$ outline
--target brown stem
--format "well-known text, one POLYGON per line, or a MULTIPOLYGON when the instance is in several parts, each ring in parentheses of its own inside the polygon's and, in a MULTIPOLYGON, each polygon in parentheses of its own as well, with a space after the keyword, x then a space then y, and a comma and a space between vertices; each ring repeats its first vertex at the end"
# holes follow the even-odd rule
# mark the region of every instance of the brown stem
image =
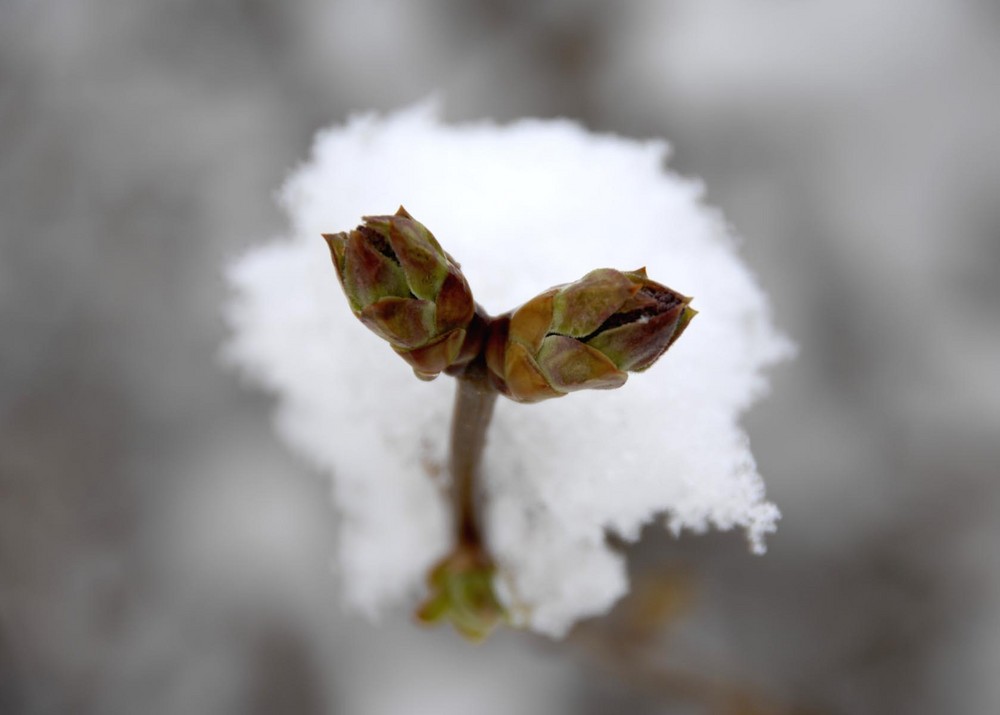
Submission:
POLYGON ((457 386, 452 425, 449 464, 452 480, 452 494, 456 518, 457 538, 460 545, 481 549, 482 541, 476 510, 476 493, 487 431, 498 394, 489 381, 485 364, 481 358, 472 362, 457 378, 457 386))
POLYGON ((771 715, 821 715, 821 711, 807 707, 788 704, 768 696, 753 686, 731 681, 712 675, 710 667, 695 671, 675 670, 661 661, 663 653, 655 643, 637 643, 614 628, 595 620, 578 624, 570 636, 569 641, 584 649, 601 665, 624 682, 665 699, 702 703, 709 708, 708 712, 729 715, 757 713, 771 715))

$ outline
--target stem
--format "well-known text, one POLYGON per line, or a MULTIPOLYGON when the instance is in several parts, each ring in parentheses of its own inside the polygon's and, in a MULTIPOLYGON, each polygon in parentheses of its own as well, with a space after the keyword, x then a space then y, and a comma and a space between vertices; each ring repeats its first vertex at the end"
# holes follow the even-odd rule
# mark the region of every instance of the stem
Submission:
POLYGON ((476 510, 476 491, 487 432, 498 393, 489 382, 484 362, 481 358, 472 362, 457 379, 457 389, 452 423, 449 466, 452 478, 452 494, 456 520, 458 545, 472 546, 478 550, 483 545, 476 510))

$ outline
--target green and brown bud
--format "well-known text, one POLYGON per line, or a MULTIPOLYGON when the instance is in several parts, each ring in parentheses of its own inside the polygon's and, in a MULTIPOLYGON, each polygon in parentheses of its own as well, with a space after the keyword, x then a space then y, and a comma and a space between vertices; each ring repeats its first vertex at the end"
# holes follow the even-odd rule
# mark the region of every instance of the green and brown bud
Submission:
POLYGON ((536 402, 583 389, 610 389, 624 385, 629 371, 638 372, 649 368, 681 334, 696 313, 689 305, 691 299, 649 279, 644 268, 630 273, 604 268, 593 271, 574 283, 553 288, 532 299, 508 315, 499 317, 493 325, 486 350, 486 358, 495 386, 508 397, 520 402, 536 402))
POLYGON ((490 634, 494 628, 506 619, 505 613, 495 596, 492 585, 495 568, 479 548, 461 543, 453 553, 446 557, 431 570, 428 577, 430 595, 416 613, 418 620, 428 624, 449 620, 460 633, 471 640, 480 641, 490 634))
POLYGON ((394 216, 363 216, 363 224, 352 231, 323 235, 330 248, 336 272, 354 314, 370 329, 389 343, 413 368, 419 378, 432 379, 445 369, 472 358, 469 347, 463 350, 476 307, 470 289, 458 265, 441 247, 429 230, 400 207, 394 216))

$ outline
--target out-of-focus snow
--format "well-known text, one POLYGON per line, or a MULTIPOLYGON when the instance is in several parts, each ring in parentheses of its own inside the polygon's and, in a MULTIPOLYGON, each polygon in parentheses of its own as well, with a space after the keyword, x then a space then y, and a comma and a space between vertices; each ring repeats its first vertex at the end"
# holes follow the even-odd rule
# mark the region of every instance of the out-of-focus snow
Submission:
POLYGON ((558 636, 580 618, 605 612, 628 588, 622 558, 606 544, 609 533, 634 541, 643 525, 662 516, 671 530, 742 527, 756 550, 779 516, 768 501, 738 417, 766 389, 762 368, 789 354, 789 344, 773 329, 765 297, 740 259, 722 217, 701 203, 701 186, 665 171, 666 144, 591 134, 569 121, 525 120, 501 127, 488 122, 447 127, 426 104, 386 117, 364 115, 319 134, 311 159, 292 174, 281 196, 291 222, 289 233, 245 256, 230 269, 236 295, 228 310, 233 334, 227 353, 248 375, 277 394, 277 429, 297 451, 332 478, 334 502, 341 516, 336 558, 349 603, 369 613, 419 594, 426 569, 450 546, 450 518, 442 488, 453 385, 447 376, 426 384, 415 379, 408 366, 352 316, 336 280, 321 233, 349 229, 365 214, 391 213, 402 203, 460 261, 478 302, 493 314, 507 311, 552 285, 573 281, 595 267, 648 268, 650 276, 693 298, 699 315, 684 336, 659 363, 618 390, 580 393, 534 406, 499 401, 484 463, 484 516, 488 545, 500 566, 497 589, 517 619, 536 630, 558 636))

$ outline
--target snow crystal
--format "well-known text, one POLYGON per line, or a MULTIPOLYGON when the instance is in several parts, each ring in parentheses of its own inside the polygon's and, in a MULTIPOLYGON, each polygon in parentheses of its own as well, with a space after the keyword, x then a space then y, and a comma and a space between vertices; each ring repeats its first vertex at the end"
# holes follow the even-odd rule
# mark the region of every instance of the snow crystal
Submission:
POLYGON ((284 440, 332 479, 339 537, 335 559, 349 604, 370 613, 420 595, 426 570, 450 548, 451 518, 442 485, 454 381, 446 376, 428 384, 414 378, 408 365, 350 314, 320 233, 352 229, 363 215, 392 213, 402 203, 461 264, 478 302, 492 315, 510 310, 550 286, 575 280, 596 267, 648 268, 649 276, 693 298, 699 314, 688 331, 658 363, 617 390, 582 392, 530 406, 499 400, 485 455, 483 492, 486 541, 499 566, 497 590, 514 617, 537 631, 559 636, 578 619, 604 612, 628 590, 623 558, 606 543, 608 534, 635 541, 642 526, 660 517, 671 530, 742 527, 757 550, 779 516, 766 495, 738 417, 767 387, 761 369, 788 354, 788 343, 772 327, 766 299, 735 252, 734 239, 717 212, 701 204, 702 186, 666 171, 667 145, 589 133, 572 121, 526 120, 502 126, 486 122, 451 126, 440 123, 432 106, 421 106, 388 116, 362 115, 318 135, 311 159, 292 174, 280 196, 292 224, 288 234, 243 256, 229 271, 236 295, 227 311, 233 333, 226 355, 255 380, 277 394, 277 426, 284 440))

